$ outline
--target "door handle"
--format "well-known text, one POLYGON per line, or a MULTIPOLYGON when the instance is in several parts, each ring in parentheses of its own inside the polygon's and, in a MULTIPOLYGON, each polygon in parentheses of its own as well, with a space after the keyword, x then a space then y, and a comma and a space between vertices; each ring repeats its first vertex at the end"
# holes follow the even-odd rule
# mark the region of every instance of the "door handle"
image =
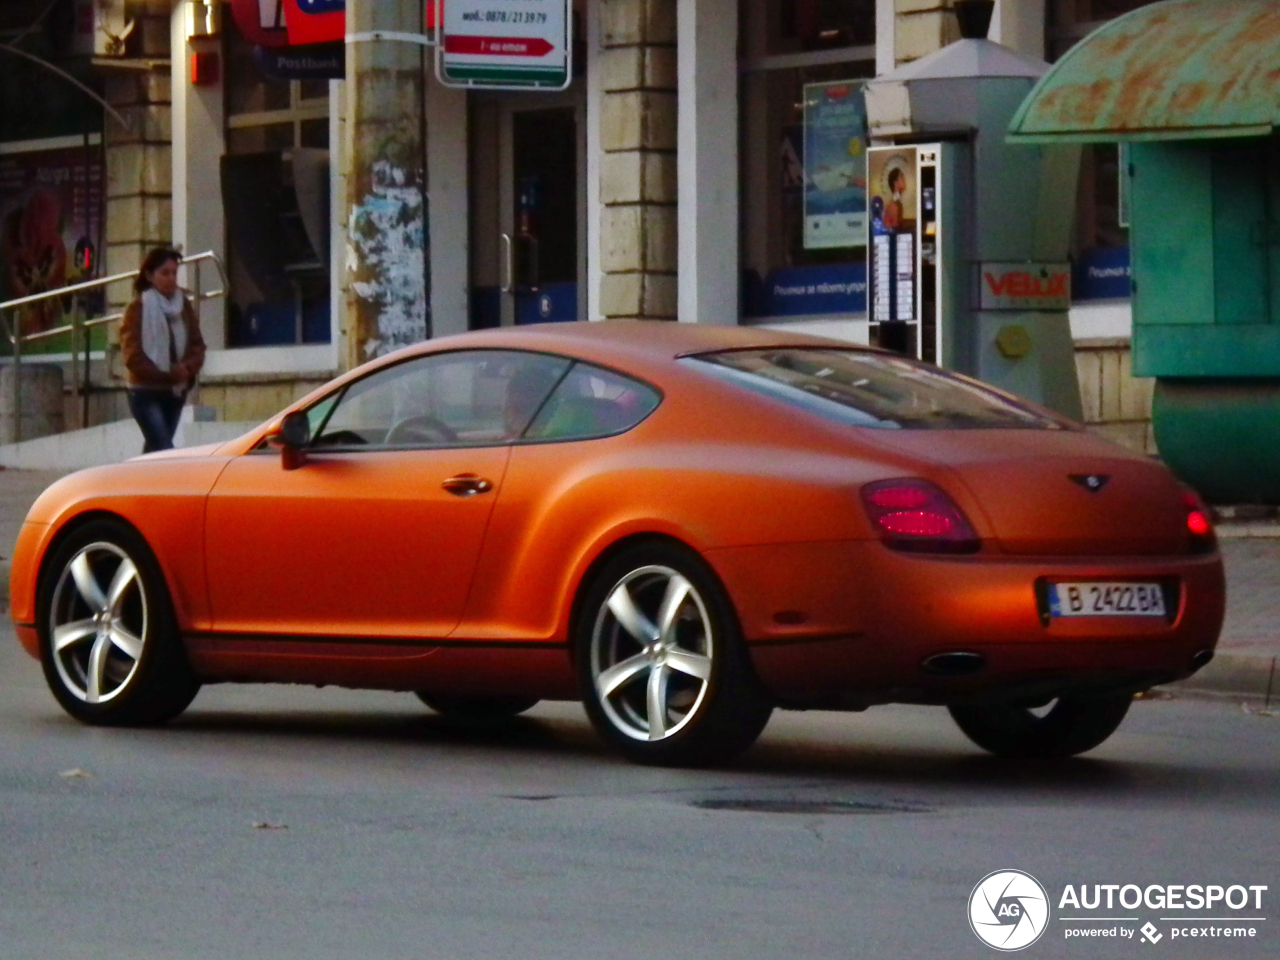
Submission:
POLYGON ((456 496, 467 498, 489 492, 493 489, 493 484, 490 480, 469 473, 454 476, 442 481, 442 487, 448 492, 456 496))
POLYGON ((500 276, 500 292, 505 293, 512 293, 514 286, 514 274, 513 245, 511 236, 506 233, 500 233, 503 248, 502 259, 500 265, 500 271, 505 271, 505 281, 500 276))

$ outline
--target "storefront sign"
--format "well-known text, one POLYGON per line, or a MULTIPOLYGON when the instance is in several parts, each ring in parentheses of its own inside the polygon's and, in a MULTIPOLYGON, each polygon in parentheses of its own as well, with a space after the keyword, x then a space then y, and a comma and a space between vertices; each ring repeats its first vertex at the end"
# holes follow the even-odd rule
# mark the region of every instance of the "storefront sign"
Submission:
POLYGON ((285 23, 284 0, 231 0, 231 8, 232 16, 240 32, 250 43, 270 47, 286 46, 290 41, 285 23))
POLYGON ((565 89, 571 80, 571 0, 448 0, 443 17, 443 40, 437 47, 437 75, 445 85, 477 87, 565 89))
MULTIPOLYGON (((59 288, 94 276, 100 256, 104 198, 100 148, 69 148, 0 155, 0 301, 16 299, 59 288)), ((20 310, 20 328, 25 334, 59 326, 61 305, 53 298, 20 310)), ((64 341, 56 348, 66 349, 64 341)))
POLYGON ((1112 299, 1130 299, 1132 286, 1129 246, 1121 247, 1098 248, 1087 251, 1076 260, 1072 273, 1072 298, 1076 301, 1112 299))
POLYGON ((1061 263, 1011 263, 989 262, 979 264, 980 310, 1031 310, 1064 311, 1070 308, 1071 264, 1061 263))
POLYGON ((871 286, 870 320, 874 323, 917 320, 916 299, 917 276, 916 231, 919 214, 918 152, 915 147, 873 148, 868 155, 867 177, 870 221, 869 277, 871 286))
POLYGON ((254 61, 260 72, 268 77, 285 80, 314 80, 341 79, 345 77, 345 46, 342 42, 294 47, 274 48, 259 46, 254 48, 254 61))
POLYGON ((803 244, 805 249, 845 248, 863 246, 866 241, 867 182, 866 169, 866 113, 862 82, 806 84, 804 88, 804 223, 803 244))
POLYGON ((345 0, 284 0, 285 15, 290 45, 318 44, 342 41, 345 35, 345 0))
POLYGON ((860 261, 856 263, 784 268, 771 271, 762 282, 758 279, 748 280, 745 313, 750 316, 858 315, 866 312, 866 263, 860 261))

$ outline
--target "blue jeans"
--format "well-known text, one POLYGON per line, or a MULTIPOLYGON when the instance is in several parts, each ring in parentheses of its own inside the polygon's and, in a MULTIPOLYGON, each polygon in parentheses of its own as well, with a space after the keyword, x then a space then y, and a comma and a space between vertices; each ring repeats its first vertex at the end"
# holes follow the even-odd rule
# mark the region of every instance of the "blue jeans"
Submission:
POLYGON ((129 389, 128 394, 129 408, 144 437, 143 453, 171 449, 186 396, 175 396, 170 389, 129 389))

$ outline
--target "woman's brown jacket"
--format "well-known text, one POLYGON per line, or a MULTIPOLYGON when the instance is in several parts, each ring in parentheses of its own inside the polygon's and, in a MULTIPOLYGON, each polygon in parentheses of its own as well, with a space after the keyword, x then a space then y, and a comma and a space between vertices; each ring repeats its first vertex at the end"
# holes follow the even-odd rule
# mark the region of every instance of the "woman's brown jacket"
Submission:
MULTIPOLYGON (((177 382, 173 370, 159 368, 146 354, 142 346, 141 326, 142 320, 141 298, 135 298, 126 309, 120 328, 120 342, 128 386, 135 388, 172 388, 177 382)), ((179 364, 186 369, 188 386, 194 381, 203 366, 206 349, 192 304, 189 300, 184 300, 183 317, 187 335, 187 346, 179 364)))

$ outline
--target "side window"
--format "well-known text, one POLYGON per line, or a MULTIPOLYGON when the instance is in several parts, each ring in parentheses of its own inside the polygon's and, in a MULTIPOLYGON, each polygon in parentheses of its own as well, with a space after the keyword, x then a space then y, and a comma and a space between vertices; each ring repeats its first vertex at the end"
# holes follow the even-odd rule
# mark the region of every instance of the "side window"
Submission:
POLYGON ((607 436, 623 432, 635 426, 657 407, 662 397, 655 389, 641 382, 588 364, 580 363, 574 365, 539 412, 536 418, 524 435, 525 440, 576 440, 607 436))
MULTIPOLYGON (((321 427, 312 442, 313 447, 370 449, 492 445, 516 438, 571 364, 566 358, 498 349, 449 353, 417 358, 380 370, 348 386, 325 421, 320 411, 321 427)), ((331 401, 327 398, 308 411, 309 417, 331 401)))

